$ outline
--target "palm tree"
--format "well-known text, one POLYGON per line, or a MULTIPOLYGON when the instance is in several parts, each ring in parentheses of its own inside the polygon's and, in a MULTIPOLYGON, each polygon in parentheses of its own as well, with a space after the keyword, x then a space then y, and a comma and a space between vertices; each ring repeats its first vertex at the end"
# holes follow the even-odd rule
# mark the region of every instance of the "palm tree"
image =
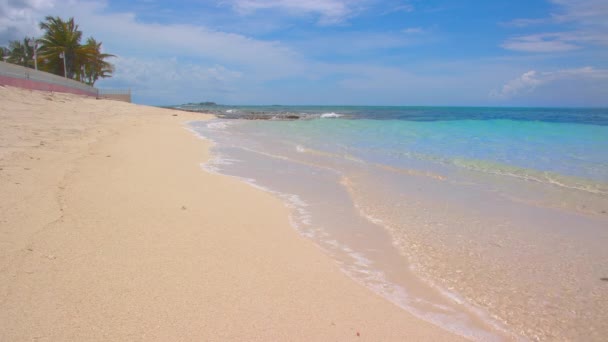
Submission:
POLYGON ((58 17, 47 16, 44 21, 40 23, 40 28, 45 31, 43 37, 39 40, 40 46, 38 51, 39 63, 42 69, 56 74, 81 81, 92 85, 100 78, 110 77, 114 69, 112 65, 106 59, 115 56, 101 52, 101 43, 92 38, 88 38, 86 44, 81 45, 82 33, 72 17, 66 21, 58 17), (65 71, 64 68, 64 60, 65 58, 65 71))
POLYGON ((9 41, 8 57, 7 61, 11 63, 21 65, 21 66, 33 68, 34 66, 33 58, 34 50, 34 38, 24 38, 23 42, 19 41, 9 41))
POLYGON ((8 62, 34 68, 34 44, 39 43, 36 60, 41 70, 74 79, 92 85, 100 78, 110 77, 114 70, 113 65, 106 60, 116 56, 102 52, 102 43, 97 41, 93 38, 88 38, 86 44, 81 45, 82 33, 72 18, 65 21, 59 17, 46 16, 45 21, 40 23, 40 28, 45 31, 44 36, 37 41, 32 38, 26 38, 22 41, 11 41, 8 49, 0 46, 0 58, 6 58, 8 62))
POLYGON ((0 47, 0 58, 4 61, 6 56, 6 59, 8 59, 8 57, 10 54, 10 50, 8 48, 1 46, 0 47))
POLYGON ((86 82, 87 84, 92 85, 100 78, 110 77, 114 69, 113 65, 105 60, 116 56, 101 52, 101 42, 97 42, 93 37, 88 38, 86 43, 83 47, 83 50, 86 50, 86 61, 81 66, 81 73, 80 80, 86 82))
POLYGON ((80 44, 82 33, 78 28, 74 21, 74 17, 65 21, 58 17, 47 16, 44 21, 40 23, 40 28, 45 31, 44 35, 40 40, 39 56, 41 60, 41 68, 47 71, 63 76, 64 74, 69 78, 74 78, 76 72, 80 70, 80 63, 86 59, 85 56, 86 52, 80 44), (65 71, 64 64, 61 58, 65 58, 65 71))

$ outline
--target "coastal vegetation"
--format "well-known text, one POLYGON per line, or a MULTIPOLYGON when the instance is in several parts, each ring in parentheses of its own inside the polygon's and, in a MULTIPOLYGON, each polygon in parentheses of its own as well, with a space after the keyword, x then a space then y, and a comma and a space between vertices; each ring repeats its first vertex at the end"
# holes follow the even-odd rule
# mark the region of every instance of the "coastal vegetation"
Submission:
POLYGON ((107 60, 115 55, 102 52, 102 43, 91 37, 87 38, 83 43, 83 33, 73 19, 64 20, 59 17, 48 16, 38 25, 44 34, 38 39, 27 37, 22 40, 10 41, 8 48, 4 47, 0 48, 0 56, 7 62, 30 68, 34 68, 79 81, 93 86, 98 79, 111 77, 115 67, 107 60))

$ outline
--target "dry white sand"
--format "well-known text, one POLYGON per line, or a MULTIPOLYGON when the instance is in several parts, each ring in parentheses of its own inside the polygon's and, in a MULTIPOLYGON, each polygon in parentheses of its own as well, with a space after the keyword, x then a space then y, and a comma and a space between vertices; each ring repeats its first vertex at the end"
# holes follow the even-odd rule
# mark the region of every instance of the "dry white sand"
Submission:
POLYGON ((333 261, 308 240, 298 235, 288 222, 288 211, 277 198, 228 177, 208 174, 199 167, 208 157, 209 144, 185 129, 184 122, 205 116, 104 100, 0 87, 0 341, 101 341, 272 340, 441 340, 460 339, 403 311, 345 276, 333 261))

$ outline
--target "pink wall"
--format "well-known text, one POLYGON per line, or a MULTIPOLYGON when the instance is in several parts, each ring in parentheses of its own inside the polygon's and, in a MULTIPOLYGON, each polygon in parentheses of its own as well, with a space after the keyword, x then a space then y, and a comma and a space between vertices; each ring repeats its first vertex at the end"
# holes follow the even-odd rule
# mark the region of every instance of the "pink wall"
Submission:
POLYGON ((83 90, 60 85, 36 81, 29 79, 22 79, 9 77, 0 75, 0 85, 5 85, 35 90, 49 91, 58 92, 69 93, 88 96, 97 96, 97 92, 90 92, 83 90))

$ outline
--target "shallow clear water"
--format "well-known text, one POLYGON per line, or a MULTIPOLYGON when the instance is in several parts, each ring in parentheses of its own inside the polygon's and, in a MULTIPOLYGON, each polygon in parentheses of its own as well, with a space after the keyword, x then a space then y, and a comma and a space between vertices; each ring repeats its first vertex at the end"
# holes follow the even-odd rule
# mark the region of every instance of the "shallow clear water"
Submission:
MULTIPOLYGON (((274 116, 279 113, 299 113, 299 121, 222 119, 192 123, 193 130, 216 143, 213 149, 214 159, 204 166, 211 171, 236 176, 281 196, 293 210, 293 223, 302 234, 310 237, 338 262, 347 274, 410 312, 460 334, 479 340, 526 338, 546 340, 601 340, 608 332, 608 282, 600 280, 608 276, 608 109, 527 109, 358 107, 263 107, 254 112, 274 116)), ((254 110, 249 107, 215 109, 241 119, 254 110)))

